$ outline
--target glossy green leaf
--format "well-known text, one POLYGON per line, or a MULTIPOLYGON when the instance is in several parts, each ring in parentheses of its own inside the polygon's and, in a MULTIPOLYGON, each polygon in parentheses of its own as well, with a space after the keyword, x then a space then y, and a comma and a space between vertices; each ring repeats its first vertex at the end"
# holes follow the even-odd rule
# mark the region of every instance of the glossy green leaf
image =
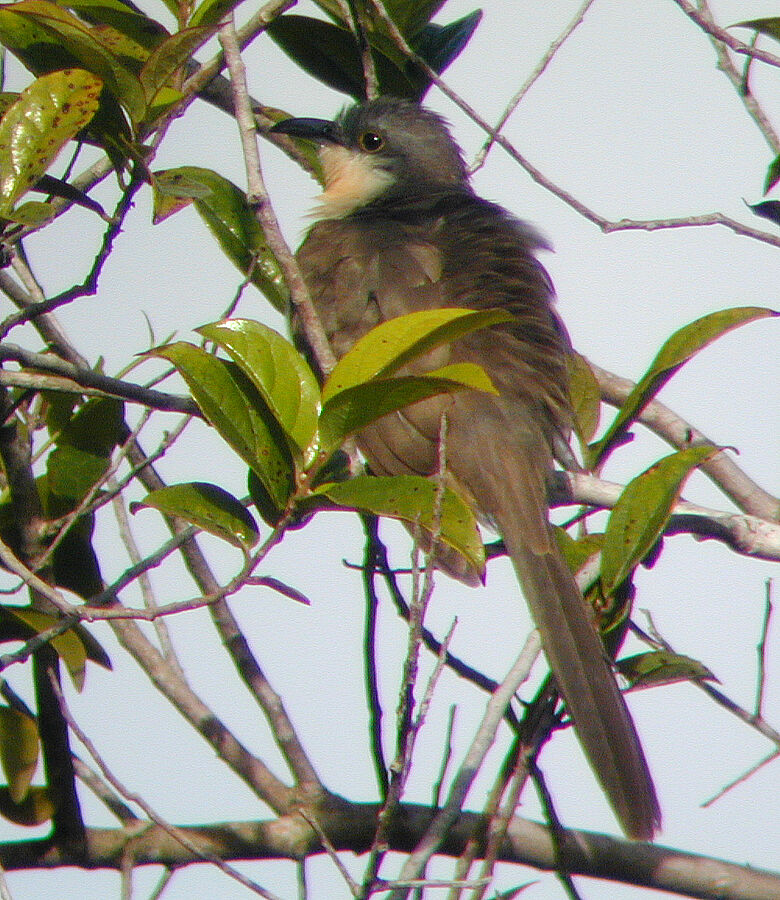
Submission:
MULTIPOLYGON (((80 692, 83 688, 85 676, 85 667, 87 656, 85 645, 74 629, 70 629, 50 640, 50 644, 64 663, 68 671, 75 688, 80 692)), ((6 607, 0 608, 0 620, 11 618, 30 628, 31 634, 38 634, 46 631, 59 622, 58 618, 27 607, 6 607)))
POLYGON ((293 450, 308 463, 313 455, 319 402, 319 390, 316 379, 306 361, 291 343, 272 329, 255 320, 233 319, 204 326, 197 331, 226 351, 259 391, 284 432, 290 437, 293 450))
POLYGON ((442 496, 441 514, 437 530, 434 516, 438 487, 433 480, 417 476, 398 475, 387 477, 359 476, 345 482, 322 485, 314 491, 315 495, 327 497, 336 506, 390 517, 412 524, 419 523, 420 527, 431 533, 438 531, 440 540, 452 547, 462 554, 479 573, 483 573, 485 563, 484 548, 472 511, 459 495, 447 488, 442 496))
POLYGON ((9 788, 0 785, 0 815, 17 825, 28 826, 39 826, 51 820, 55 810, 46 787, 32 785, 22 803, 14 803, 11 798, 9 788))
POLYGON ((161 356, 173 363, 187 383, 204 416, 241 458, 256 472, 276 506, 281 509, 285 507, 293 486, 293 470, 286 439, 258 391, 235 364, 224 361, 191 344, 180 342, 156 349, 151 355, 161 356))
POLYGON ((690 657, 663 650, 656 650, 617 660, 616 665, 621 675, 628 680, 632 688, 641 688, 692 680, 718 681, 711 671, 699 661, 690 657))
POLYGON ((495 324, 511 321, 513 317, 501 310, 476 311, 456 308, 442 308, 417 312, 394 318, 377 326, 365 335, 345 354, 332 371, 324 386, 322 394, 323 403, 327 402, 339 392, 379 377, 391 375, 407 363, 440 345, 451 342, 473 331, 495 324))
POLYGON ((37 767, 39 748, 39 742, 37 726, 33 718, 16 709, 6 706, 0 706, 0 762, 7 783, 10 798, 16 804, 21 803, 28 794, 31 781, 37 767))
POLYGON ((256 545, 259 536, 255 520, 237 498, 218 486, 201 481, 164 487, 149 494, 143 501, 132 506, 132 512, 144 507, 155 508, 165 515, 178 516, 202 529, 223 539, 240 548, 247 548, 256 545))
POLYGON ((574 413, 574 420, 576 433, 583 445, 587 445, 597 430, 600 418, 601 402, 601 395, 598 383, 594 374, 586 359, 579 354, 572 351, 567 356, 569 380, 569 391, 572 409, 574 413))
POLYGON ((272 528, 276 527, 284 515, 284 509, 275 503, 267 489, 254 471, 250 467, 247 480, 249 495, 258 513, 265 523, 272 528))
POLYGON ((36 23, 34 19, 15 11, 16 3, 0 4, 0 43, 14 53, 33 75, 40 75, 78 65, 78 59, 61 45, 54 34, 36 23))
POLYGON ((717 453, 719 448, 707 445, 688 448, 663 458, 631 481, 625 488, 611 512, 605 532, 601 566, 601 581, 603 593, 609 597, 635 566, 650 550, 663 532, 686 479, 693 469, 717 453))
POLYGON ((114 54, 104 47, 87 25, 66 10, 47 0, 21 0, 13 5, 13 11, 31 20, 56 40, 63 50, 77 60, 82 67, 102 79, 104 85, 127 111, 133 122, 142 122, 146 109, 146 99, 138 77, 114 54))
POLYGON ((608 452, 620 439, 629 425, 668 380, 694 355, 713 341, 737 327, 746 323, 779 314, 770 309, 759 307, 734 307, 707 315, 681 328, 666 341, 648 369, 636 385, 602 438, 591 447, 590 460, 591 467, 605 457, 608 452))
POLYGON ((405 376, 386 379, 378 378, 336 393, 324 406, 320 418, 320 441, 325 451, 337 448, 350 435, 383 416, 416 402, 444 393, 451 393, 465 389, 473 389, 498 393, 483 368, 472 363, 461 363, 444 367, 422 376, 405 376))
POLYGON ((218 241, 223 251, 238 269, 262 291, 276 309, 286 313, 288 307, 289 295, 279 265, 266 242, 261 228, 242 191, 231 182, 211 170, 191 165, 154 173, 155 207, 155 223, 193 200, 199 213, 218 241))
POLYGON ((8 109, 0 122, 0 214, 10 212, 14 204, 46 171, 66 143, 91 120, 97 108, 101 85, 101 80, 89 72, 78 69, 69 69, 40 77, 23 91, 16 102, 8 109))

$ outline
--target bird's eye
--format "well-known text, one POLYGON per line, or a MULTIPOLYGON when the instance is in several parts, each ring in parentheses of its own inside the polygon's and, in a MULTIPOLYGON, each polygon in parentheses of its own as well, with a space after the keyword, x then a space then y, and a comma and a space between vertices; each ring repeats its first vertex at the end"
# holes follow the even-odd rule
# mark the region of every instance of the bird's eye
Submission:
POLYGON ((359 140, 360 147, 366 152, 373 153, 382 148, 384 141, 382 137, 375 132, 369 131, 360 135, 359 140))

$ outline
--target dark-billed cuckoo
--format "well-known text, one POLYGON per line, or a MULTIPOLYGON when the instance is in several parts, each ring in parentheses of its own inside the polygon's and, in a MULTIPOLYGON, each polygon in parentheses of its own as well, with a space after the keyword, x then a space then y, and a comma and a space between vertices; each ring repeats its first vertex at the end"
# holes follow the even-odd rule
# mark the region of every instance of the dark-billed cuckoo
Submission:
MULTIPOLYGON (((546 482, 555 446, 567 440, 571 422, 566 359, 569 344, 552 308, 553 285, 534 253, 545 245, 531 228, 473 192, 461 153, 439 115, 407 101, 382 98, 349 108, 337 120, 287 119, 272 130, 318 142, 326 187, 313 214, 316 220, 298 252, 298 262, 336 356, 341 356, 374 325, 402 314, 440 307, 509 310, 514 321, 479 330, 435 350, 411 370, 417 372, 467 360, 483 366, 500 395, 468 390, 431 398, 380 419, 358 435, 358 444, 375 474, 433 474, 437 468, 437 447, 442 417, 447 419, 446 465, 454 486, 485 520, 498 528, 511 558, 554 677, 585 752, 628 836, 650 840, 660 823, 660 813, 649 771, 632 721, 589 610, 560 551, 547 517, 546 482)), ((438 552, 437 565, 469 584, 479 579, 454 553, 438 552)))

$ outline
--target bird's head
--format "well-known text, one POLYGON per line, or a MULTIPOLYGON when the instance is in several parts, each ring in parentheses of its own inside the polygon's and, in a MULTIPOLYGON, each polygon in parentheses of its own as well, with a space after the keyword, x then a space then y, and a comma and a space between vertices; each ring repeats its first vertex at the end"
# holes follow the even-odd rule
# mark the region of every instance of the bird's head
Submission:
POLYGON ((278 123, 270 130, 318 142, 326 188, 314 213, 316 218, 342 218, 371 204, 448 189, 462 189, 468 186, 468 174, 459 148, 452 138, 443 119, 434 112, 409 101, 386 97, 349 107, 334 121, 306 118, 291 118, 278 123))

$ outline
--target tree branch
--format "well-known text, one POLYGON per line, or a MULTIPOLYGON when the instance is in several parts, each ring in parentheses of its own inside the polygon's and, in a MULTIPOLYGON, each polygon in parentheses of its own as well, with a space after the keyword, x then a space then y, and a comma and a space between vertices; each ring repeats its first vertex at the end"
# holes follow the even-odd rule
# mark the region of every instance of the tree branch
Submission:
MULTIPOLYGON (((547 827, 515 816, 511 821, 498 856, 500 861, 553 871, 561 865, 561 853, 565 867, 572 875, 584 875, 709 900, 774 900, 780 895, 780 873, 737 865, 717 858, 681 852, 669 847, 627 841, 592 832, 565 830, 558 843, 547 827)), ((303 817, 293 814, 269 821, 243 821, 189 827, 180 825, 176 829, 216 856, 226 860, 297 859, 324 852, 317 835, 303 817)), ((152 824, 139 833, 138 828, 87 829, 88 856, 79 863, 86 869, 121 869, 123 854, 131 851, 135 865, 153 864, 177 867, 201 860, 164 830, 152 824)), ((335 850, 363 853, 371 846, 380 805, 351 803, 333 795, 315 814, 335 850)), ((0 843, 0 864, 7 870, 56 868, 74 861, 65 853, 40 840, 0 843)), ((389 849, 407 853, 427 829, 436 811, 423 805, 402 804, 387 833, 389 849)), ((484 833, 484 820, 480 813, 464 812, 458 818, 438 852, 451 858, 461 854, 472 833, 484 833)))

